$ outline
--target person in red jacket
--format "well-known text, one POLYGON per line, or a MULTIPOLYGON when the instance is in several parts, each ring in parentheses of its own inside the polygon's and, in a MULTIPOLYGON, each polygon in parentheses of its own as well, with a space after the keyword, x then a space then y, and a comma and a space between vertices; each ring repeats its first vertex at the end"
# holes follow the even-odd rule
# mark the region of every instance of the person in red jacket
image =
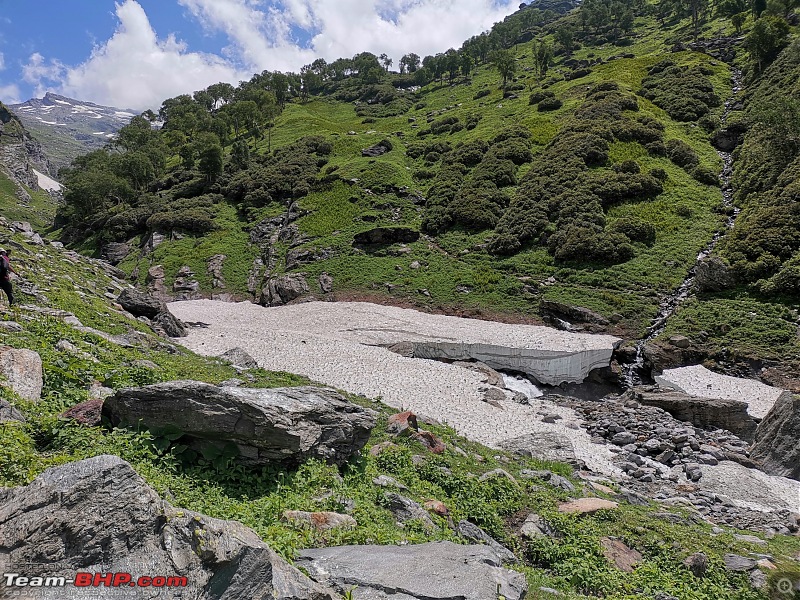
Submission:
POLYGON ((0 288, 4 291, 8 298, 9 306, 13 305, 14 300, 13 289, 10 279, 10 274, 13 273, 16 275, 16 271, 11 267, 10 260, 10 253, 4 249, 0 248, 0 288))

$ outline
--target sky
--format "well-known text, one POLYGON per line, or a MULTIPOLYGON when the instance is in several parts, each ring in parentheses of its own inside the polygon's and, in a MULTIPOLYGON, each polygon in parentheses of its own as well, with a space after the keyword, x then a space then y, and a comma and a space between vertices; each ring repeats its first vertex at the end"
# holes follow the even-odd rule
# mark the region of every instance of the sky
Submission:
POLYGON ((423 56, 444 51, 485 30, 517 9, 520 0, 116 0, 0 0, 0 100, 11 105, 52 92, 73 98, 136 111, 158 108, 164 99, 206 88, 222 80, 235 84, 265 70, 298 71, 319 56, 329 61, 366 51, 389 54, 396 67, 401 56, 411 51, 423 56))

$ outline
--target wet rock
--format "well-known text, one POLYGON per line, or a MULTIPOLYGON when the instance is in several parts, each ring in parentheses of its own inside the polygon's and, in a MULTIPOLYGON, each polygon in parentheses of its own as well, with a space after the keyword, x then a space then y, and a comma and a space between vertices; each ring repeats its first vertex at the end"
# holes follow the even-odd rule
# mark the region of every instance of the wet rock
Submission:
POLYGON ((35 401, 40 401, 43 384, 42 362, 38 353, 27 349, 16 349, 8 347, 0 347, 0 386, 7 388, 26 400, 35 401))
POLYGON ((400 600, 429 600, 434 599, 485 600, 503 597, 507 600, 523 600, 527 591, 527 583, 523 574, 503 568, 501 560, 488 545, 471 546, 454 544, 449 541, 400 546, 350 546, 301 550, 295 564, 304 569, 316 580, 332 587, 342 594, 356 587, 356 596, 375 600, 395 596, 400 600))
POLYGON ((575 306, 560 302, 542 299, 540 302, 540 310, 544 313, 554 316, 569 322, 588 323, 603 325, 608 325, 609 321, 600 314, 583 307, 575 306))
POLYGON ((721 258, 717 256, 711 256, 701 261, 696 268, 694 283, 699 292, 716 292, 724 290, 731 287, 734 282, 729 265, 721 258))
POLYGON ((231 442, 238 450, 237 460, 245 465, 261 466, 273 463, 296 464, 308 458, 314 458, 341 465, 364 446, 376 421, 375 412, 350 403, 338 393, 325 388, 307 387, 260 389, 221 387, 193 381, 175 381, 119 391, 104 402, 103 415, 115 426, 127 424, 159 429, 165 428, 183 433, 182 442, 202 450, 210 445, 222 447, 231 442))

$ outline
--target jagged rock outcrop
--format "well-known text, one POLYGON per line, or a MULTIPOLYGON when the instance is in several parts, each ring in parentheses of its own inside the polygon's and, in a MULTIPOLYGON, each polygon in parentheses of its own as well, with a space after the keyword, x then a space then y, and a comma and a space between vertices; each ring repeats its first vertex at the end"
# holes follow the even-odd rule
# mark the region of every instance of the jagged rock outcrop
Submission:
POLYGON ((43 383, 42 361, 38 353, 27 349, 16 349, 8 347, 0 347, 0 386, 9 388, 24 399, 35 401, 40 399, 43 383))
POLYGON ((601 315, 585 307, 575 306, 560 302, 551 300, 542 299, 540 302, 540 309, 542 313, 549 314, 570 322, 587 323, 602 325, 608 325, 609 321, 601 315))
POLYGON ((782 395, 759 425, 756 431, 754 444, 750 452, 750 458, 760 463, 763 470, 770 474, 782 476, 800 480, 800 396, 787 392, 782 395))
POLYGON ((183 266, 179 270, 173 283, 172 289, 175 294, 175 300, 190 300, 199 298, 198 290, 200 286, 199 282, 195 278, 195 274, 189 266, 183 266))
MULTIPOLYGON (((133 576, 171 576, 184 578, 184 585, 158 589, 160 598, 191 598, 201 600, 231 600, 242 598, 261 600, 335 600, 339 597, 331 590, 312 581, 277 555, 250 529, 237 522, 220 520, 174 507, 162 500, 126 462, 115 456, 104 455, 49 469, 27 486, 0 489, 0 566, 4 572, 28 573, 31 565, 36 565, 35 575, 74 578, 76 572, 129 573, 133 576)), ((72 599, 106 597, 102 590, 111 591, 115 588, 82 588, 70 586, 68 596, 72 599)), ((64 587, 39 587, 35 598, 60 600, 66 597, 64 587)))
POLYGON ((116 265, 126 258, 131 253, 131 247, 125 243, 119 243, 111 242, 104 245, 101 250, 101 255, 113 265, 116 265))
POLYGON ((645 405, 657 407, 666 411, 678 420, 691 423, 697 427, 725 429, 734 433, 741 438, 747 440, 752 440, 758 423, 748 412, 748 404, 743 401, 728 399, 718 399, 698 397, 680 392, 648 391, 642 388, 637 388, 627 393, 628 397, 645 405))
POLYGON ((150 320, 155 331, 162 332, 169 337, 186 337, 188 333, 185 324, 174 316, 168 309, 166 305, 161 299, 142 292, 134 288, 125 288, 116 300, 124 309, 136 317, 144 317, 150 320))
POLYGON ((278 306, 286 304, 304 295, 309 293, 310 289, 304 275, 300 274, 288 274, 269 278, 262 289, 259 303, 265 306, 278 306))
POLYGON ((227 258, 227 256, 223 254, 217 254, 210 258, 207 263, 207 270, 212 279, 212 287, 215 289, 226 289, 226 284, 222 270, 224 262, 227 258))
POLYGON ((488 600, 503 597, 507 600, 521 600, 527 594, 527 583, 523 574, 503 568, 501 560, 488 545, 458 545, 451 542, 435 542, 426 544, 399 546, 348 546, 303 550, 294 564, 304 569, 316 580, 332 587, 343 594, 358 585, 355 597, 373 600, 488 600))
POLYGON ((218 446, 234 443, 239 451, 238 460, 244 464, 258 466, 274 463, 296 464, 308 458, 315 458, 341 465, 363 447, 376 423, 376 412, 355 405, 333 390, 316 387, 257 389, 223 387, 192 381, 174 381, 137 388, 124 389, 104 402, 103 415, 114 425, 127 425, 170 430, 184 433, 183 442, 200 449, 210 444, 218 446))
POLYGON ((30 196, 23 186, 36 190, 40 189, 35 169, 46 175, 51 171, 50 164, 40 144, 32 138, 18 117, 0 102, 0 170, 4 171, 17 187, 16 194, 21 204, 26 205, 31 201, 30 196))

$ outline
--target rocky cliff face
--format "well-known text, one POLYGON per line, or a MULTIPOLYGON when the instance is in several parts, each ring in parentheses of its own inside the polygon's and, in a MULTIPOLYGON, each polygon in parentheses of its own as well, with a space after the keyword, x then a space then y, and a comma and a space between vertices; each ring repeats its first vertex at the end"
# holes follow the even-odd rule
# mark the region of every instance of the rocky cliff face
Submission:
POLYGON ((21 202, 30 202, 30 196, 22 186, 26 186, 34 190, 39 190, 39 178, 35 171, 45 174, 50 174, 51 166, 41 146, 31 135, 17 116, 6 106, 0 103, 0 169, 17 187, 17 195, 21 202))

